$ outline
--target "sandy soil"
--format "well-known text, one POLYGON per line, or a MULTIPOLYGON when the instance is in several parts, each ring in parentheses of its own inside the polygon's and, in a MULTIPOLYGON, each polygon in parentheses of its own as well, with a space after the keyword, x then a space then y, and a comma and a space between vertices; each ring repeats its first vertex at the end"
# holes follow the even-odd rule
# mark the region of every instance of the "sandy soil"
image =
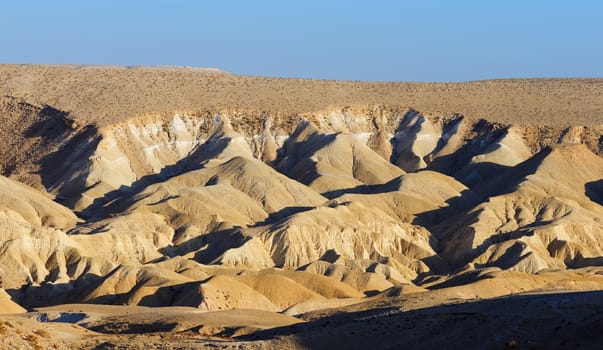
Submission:
POLYGON ((472 117, 507 123, 531 125, 591 125, 603 123, 603 79, 529 79, 480 81, 460 83, 412 83, 402 82, 378 83, 347 81, 330 81, 239 76, 209 70, 186 68, 112 67, 82 66, 0 65, 0 94, 23 98, 31 103, 51 105, 89 123, 110 124, 135 115, 180 111, 197 111, 242 110, 287 115, 293 115, 325 110, 331 107, 383 105, 402 108, 412 107, 425 113, 453 114, 459 113, 472 117))
POLYGON ((536 349, 567 348, 598 349, 603 339, 600 332, 603 306, 600 292, 557 292, 500 297, 494 299, 456 300, 447 298, 443 295, 422 293, 381 300, 379 304, 372 303, 360 304, 353 310, 339 311, 312 321, 285 326, 278 317, 262 317, 260 312, 237 310, 205 315, 176 308, 159 308, 152 312, 130 307, 98 307, 83 305, 69 305, 45 309, 21 316, 4 316, 0 326, 3 336, 0 345, 27 349, 183 349, 330 349, 334 348, 361 349, 396 349, 400 348, 427 349, 439 348, 444 349, 536 349), (243 324, 254 324, 252 318, 268 329, 252 332, 254 328, 243 328, 243 333, 232 336, 209 336, 203 332, 216 327, 223 330, 243 324), (60 315, 55 321, 38 322, 53 314, 60 315), (122 320, 130 320, 128 329, 122 320))

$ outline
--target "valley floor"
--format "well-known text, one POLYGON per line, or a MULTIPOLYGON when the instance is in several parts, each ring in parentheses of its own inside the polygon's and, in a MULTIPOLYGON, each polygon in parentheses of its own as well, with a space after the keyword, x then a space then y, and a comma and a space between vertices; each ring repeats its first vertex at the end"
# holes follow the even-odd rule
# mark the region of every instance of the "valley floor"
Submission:
POLYGON ((1 317, 0 330, 3 335, 0 344, 3 348, 42 349, 320 349, 540 349, 598 349, 603 341, 603 292, 559 292, 516 295, 490 299, 458 300, 443 300, 429 292, 357 304, 341 310, 326 310, 320 315, 307 315, 300 317, 303 322, 277 326, 286 316, 262 315, 250 310, 236 310, 213 313, 199 319, 200 314, 194 310, 171 308, 155 308, 152 312, 126 306, 107 307, 88 305, 66 305, 53 307, 22 315, 8 315, 1 317), (37 320, 53 314, 62 316, 55 321, 42 323, 37 320), (207 334, 212 331, 233 332, 231 336, 207 334), (265 328, 258 331, 258 320, 265 328))

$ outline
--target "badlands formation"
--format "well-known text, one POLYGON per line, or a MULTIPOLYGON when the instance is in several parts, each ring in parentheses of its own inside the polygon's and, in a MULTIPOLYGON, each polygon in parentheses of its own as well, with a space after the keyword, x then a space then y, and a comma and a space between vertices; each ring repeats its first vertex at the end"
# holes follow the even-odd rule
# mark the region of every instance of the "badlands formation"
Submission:
POLYGON ((0 348, 227 348, 503 348, 600 347, 602 343, 603 230, 603 79, 498 80, 461 83, 372 83, 245 77, 209 69, 173 68, 0 65, 0 171, 0 348))

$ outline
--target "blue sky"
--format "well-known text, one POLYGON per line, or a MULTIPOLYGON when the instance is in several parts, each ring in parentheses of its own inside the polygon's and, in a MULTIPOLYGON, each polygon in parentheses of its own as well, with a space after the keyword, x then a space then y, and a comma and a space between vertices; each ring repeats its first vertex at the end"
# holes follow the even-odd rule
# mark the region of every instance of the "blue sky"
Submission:
POLYGON ((176 65, 219 68, 234 74, 329 79, 383 81, 459 81, 500 78, 543 77, 603 77, 603 1, 508 0, 494 1, 406 1, 400 0, 334 1, 266 1, 192 1, 173 0, 121 1, 49 1, 1 0, 0 5, 0 63, 96 64, 101 65, 176 65))

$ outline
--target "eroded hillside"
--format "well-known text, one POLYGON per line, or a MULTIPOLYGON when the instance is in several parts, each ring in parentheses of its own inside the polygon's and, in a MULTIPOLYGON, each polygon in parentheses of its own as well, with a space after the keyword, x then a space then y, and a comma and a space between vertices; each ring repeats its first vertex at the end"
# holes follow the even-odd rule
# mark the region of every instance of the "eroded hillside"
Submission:
MULTIPOLYGON (((0 191, 0 278, 6 312, 45 307, 45 320, 75 313, 68 304, 83 304, 75 322, 100 333, 128 333, 124 314, 112 321, 104 309, 94 309, 91 304, 128 305, 132 307, 188 307, 168 311, 177 326, 152 330, 158 323, 172 324, 150 311, 134 333, 162 331, 200 336, 266 340, 268 327, 288 327, 332 315, 330 310, 366 310, 385 305, 399 307, 403 295, 420 304, 431 297, 437 305, 462 300, 499 297, 517 293, 597 290, 603 287, 603 206, 603 122, 599 80, 562 80, 504 81, 446 84, 328 82, 239 77, 211 70, 29 66, 0 66, 0 113, 3 118, 0 191), (232 322, 232 310, 245 309, 266 313, 242 313, 251 323, 232 322), (186 318, 192 310, 217 313, 211 327, 206 318, 186 318)), ((40 318, 40 311, 28 315, 40 318)))

